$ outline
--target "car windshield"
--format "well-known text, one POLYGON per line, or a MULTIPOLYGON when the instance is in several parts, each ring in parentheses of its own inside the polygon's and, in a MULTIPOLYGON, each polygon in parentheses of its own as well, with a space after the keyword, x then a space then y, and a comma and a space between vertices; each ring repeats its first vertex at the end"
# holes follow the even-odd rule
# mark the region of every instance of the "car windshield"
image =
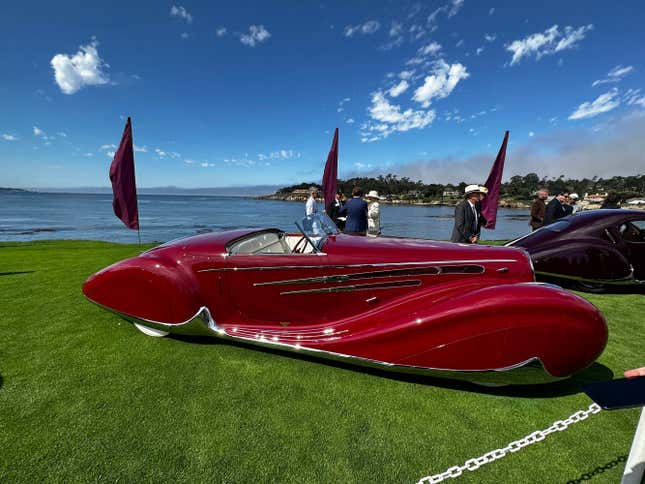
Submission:
POLYGON ((339 233, 339 230, 332 220, 324 213, 313 213, 315 214, 308 215, 295 222, 300 231, 309 241, 316 250, 320 250, 324 242, 329 235, 334 235, 339 233))

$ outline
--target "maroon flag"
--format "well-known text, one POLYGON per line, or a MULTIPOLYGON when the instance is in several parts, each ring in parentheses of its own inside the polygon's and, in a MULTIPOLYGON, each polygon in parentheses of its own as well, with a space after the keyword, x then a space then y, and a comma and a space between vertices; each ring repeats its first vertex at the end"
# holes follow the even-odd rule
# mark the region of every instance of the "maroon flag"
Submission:
POLYGON ((494 229, 496 225, 496 218, 499 198, 499 194, 503 172, 507 146, 509 131, 506 131, 502 144, 484 186, 488 189, 488 193, 482 202, 481 207, 481 211, 483 216, 487 221, 485 228, 490 229, 494 229))
POLYGON ((322 187, 324 198, 325 209, 328 210, 331 204, 334 202, 337 189, 337 176, 338 154, 338 128, 336 128, 331 148, 328 155, 322 181, 322 187))
POLYGON ((113 194, 113 207, 115 215, 130 229, 139 230, 138 210, 137 199, 135 175, 132 132, 130 116, 128 118, 119 147, 110 166, 109 176, 112 184, 113 194))

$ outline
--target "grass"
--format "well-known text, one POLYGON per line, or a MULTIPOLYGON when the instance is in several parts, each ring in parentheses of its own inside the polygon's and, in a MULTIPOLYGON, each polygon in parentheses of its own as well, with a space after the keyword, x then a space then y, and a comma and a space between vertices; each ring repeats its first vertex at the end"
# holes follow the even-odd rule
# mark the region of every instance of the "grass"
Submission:
MULTIPOLYGON (((436 380, 391 375, 210 340, 146 337, 125 321, 83 299, 80 288, 87 276, 115 261, 137 254, 138 246, 96 242, 54 241, 27 243, 0 243, 0 482, 178 481, 183 482, 411 482, 482 454, 561 419, 591 403, 578 387, 586 380, 621 375, 623 370, 643 365, 643 320, 645 300, 642 295, 586 295, 606 316, 610 330, 609 344, 597 365, 570 380, 547 386, 491 389, 436 380)), ((591 472, 594 482, 618 482, 624 466, 620 461, 628 452, 638 415, 638 410, 602 412, 542 442, 464 476, 460 482, 568 482, 591 472)))

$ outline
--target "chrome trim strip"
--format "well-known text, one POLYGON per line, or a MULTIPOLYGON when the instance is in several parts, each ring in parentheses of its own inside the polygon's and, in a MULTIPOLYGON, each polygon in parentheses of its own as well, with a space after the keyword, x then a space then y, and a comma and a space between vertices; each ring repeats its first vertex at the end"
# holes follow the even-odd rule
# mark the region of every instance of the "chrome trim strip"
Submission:
POLYGON ((269 266, 237 267, 213 268, 199 270, 196 272, 220 272, 257 270, 261 271, 268 270, 282 270, 305 269, 325 269, 348 268, 386 267, 392 266, 396 267, 401 266, 417 266, 421 265, 450 264, 450 265, 461 264, 496 263, 509 263, 518 262, 518 259, 479 259, 475 260, 451 260, 429 261, 396 262, 384 263, 343 264, 339 265, 309 265, 269 266))
POLYGON ((193 317, 183 323, 175 324, 169 324, 137 318, 113 311, 131 321, 172 333, 188 335, 209 335, 228 340, 242 342, 259 346, 289 351, 382 370, 422 375, 439 378, 447 378, 489 385, 527 384, 548 383, 569 377, 556 377, 548 373, 537 356, 507 367, 479 370, 461 370, 420 367, 393 363, 345 354, 304 347, 298 344, 294 345, 266 338, 252 338, 237 336, 219 326, 213 319, 207 307, 202 306, 193 317))
POLYGON ((465 275, 474 274, 481 274, 485 272, 485 268, 480 265, 458 265, 454 266, 445 266, 439 267, 433 266, 416 268, 398 269, 394 269, 381 271, 365 272, 314 277, 253 283, 253 287, 283 285, 290 285, 312 283, 321 283, 321 284, 346 282, 350 280, 365 279, 390 278, 396 277, 438 275, 445 274, 461 274, 465 275), (463 268, 478 268, 477 272, 460 272, 456 270, 454 272, 446 269, 462 269, 463 268))
POLYGON ((396 269, 385 271, 380 271, 343 274, 306 278, 282 280, 254 283, 253 286, 291 285, 295 284, 316 283, 335 283, 346 282, 350 280, 363 279, 389 278, 416 275, 435 275, 441 273, 438 267, 428 267, 426 268, 396 269))
POLYGON ((348 292, 368 290, 374 289, 375 290, 379 290, 395 288, 412 287, 421 286, 421 280, 409 280, 407 281, 400 281, 377 283, 340 286, 298 290, 292 291, 281 292, 280 295, 312 294, 319 293, 325 293, 348 292))

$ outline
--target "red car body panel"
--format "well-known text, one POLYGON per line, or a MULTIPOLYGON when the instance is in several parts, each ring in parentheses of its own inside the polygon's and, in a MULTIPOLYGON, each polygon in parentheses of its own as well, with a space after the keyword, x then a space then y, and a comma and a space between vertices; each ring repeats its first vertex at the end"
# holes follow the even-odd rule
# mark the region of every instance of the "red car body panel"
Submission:
POLYGON ((274 229, 268 231, 248 230, 200 235, 165 244, 135 257, 115 264, 91 276, 82 288, 86 296, 95 303, 119 313, 131 321, 163 331, 194 334, 194 321, 201 320, 199 333, 378 366, 403 371, 425 371, 435 375, 494 383, 537 383, 568 376, 590 365, 603 351, 607 338, 607 328, 601 313, 587 301, 554 286, 535 283, 529 257, 523 250, 504 247, 474 246, 412 239, 355 237, 341 234, 329 236, 316 254, 230 254, 230 243, 263 234, 282 233, 274 229), (517 368, 523 368, 519 380, 510 377, 517 368))

